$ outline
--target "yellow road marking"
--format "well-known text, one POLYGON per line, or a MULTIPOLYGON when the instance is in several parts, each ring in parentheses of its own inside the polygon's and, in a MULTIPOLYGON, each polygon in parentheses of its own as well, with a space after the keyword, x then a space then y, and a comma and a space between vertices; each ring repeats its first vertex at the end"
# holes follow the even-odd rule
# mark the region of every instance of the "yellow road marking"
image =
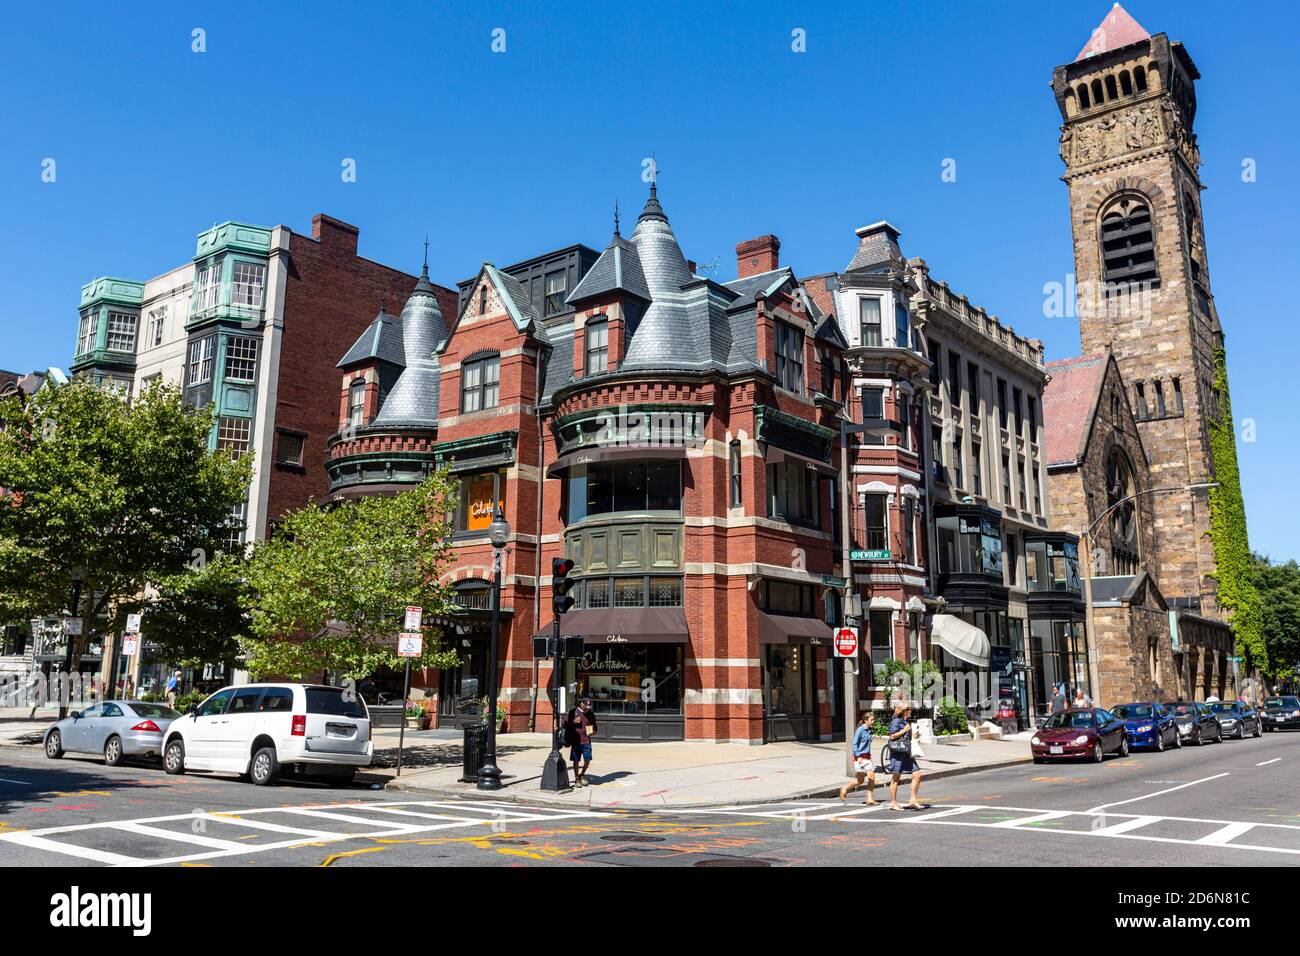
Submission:
POLYGON ((320 865, 322 867, 329 867, 338 859, 355 856, 360 854, 374 852, 380 852, 387 849, 387 847, 380 846, 357 849, 333 854, 325 859, 320 865))

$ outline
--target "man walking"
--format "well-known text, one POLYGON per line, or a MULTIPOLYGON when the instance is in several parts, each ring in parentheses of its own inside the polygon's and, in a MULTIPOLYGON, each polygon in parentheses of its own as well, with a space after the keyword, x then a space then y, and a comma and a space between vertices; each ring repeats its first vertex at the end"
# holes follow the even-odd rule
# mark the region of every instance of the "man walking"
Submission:
POLYGON ((175 709, 177 695, 180 689, 180 684, 182 676, 182 671, 178 669, 174 673, 168 680, 166 686, 165 696, 168 707, 175 709))
POLYGON ((565 742, 571 747, 570 761, 574 771, 574 788, 589 786, 585 776, 592 759, 592 749, 591 738, 597 731, 597 725, 589 697, 582 697, 577 706, 568 712, 565 723, 565 742))

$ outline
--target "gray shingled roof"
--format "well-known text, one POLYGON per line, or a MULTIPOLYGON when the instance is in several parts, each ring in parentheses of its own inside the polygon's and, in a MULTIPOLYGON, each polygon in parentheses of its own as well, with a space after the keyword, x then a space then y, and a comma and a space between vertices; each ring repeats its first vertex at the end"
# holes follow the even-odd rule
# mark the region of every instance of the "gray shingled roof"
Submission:
POLYGON ((376 359, 401 367, 405 365, 405 354, 401 323, 399 319, 381 310, 375 319, 338 363, 336 367, 343 368, 355 363, 376 359))
POLYGON ((447 337, 447 327, 429 278, 426 263, 419 279, 402 312, 401 321, 405 367, 386 399, 373 424, 377 426, 404 425, 436 426, 439 414, 440 369, 433 352, 447 337))
POLYGON ((623 291, 648 301, 652 298, 636 247, 616 233, 610 243, 565 301, 571 304, 613 291, 623 291))
POLYGON ((899 231, 885 220, 856 230, 860 240, 859 245, 852 260, 844 271, 896 271, 905 267, 905 261, 897 242, 899 231))

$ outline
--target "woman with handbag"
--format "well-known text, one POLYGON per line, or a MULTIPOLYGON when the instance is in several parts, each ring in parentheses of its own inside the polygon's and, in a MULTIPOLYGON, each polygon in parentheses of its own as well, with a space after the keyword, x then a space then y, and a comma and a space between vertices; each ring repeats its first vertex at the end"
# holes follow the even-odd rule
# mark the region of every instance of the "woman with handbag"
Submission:
POLYGON ((921 810, 925 808, 917 799, 920 781, 922 777, 912 753, 913 726, 911 722, 911 708, 903 703, 895 707, 893 719, 890 724, 888 740, 890 780, 890 810, 921 810), (903 773, 911 773, 911 786, 910 799, 906 807, 899 805, 897 798, 898 784, 903 773))
POLYGON ((871 756, 872 738, 871 729, 874 718, 873 711, 862 711, 860 718, 860 723, 854 735, 852 742, 854 781, 842 787, 839 793, 840 801, 846 802, 848 794, 865 782, 867 786, 867 806, 875 806, 879 803, 874 797, 875 775, 871 756))

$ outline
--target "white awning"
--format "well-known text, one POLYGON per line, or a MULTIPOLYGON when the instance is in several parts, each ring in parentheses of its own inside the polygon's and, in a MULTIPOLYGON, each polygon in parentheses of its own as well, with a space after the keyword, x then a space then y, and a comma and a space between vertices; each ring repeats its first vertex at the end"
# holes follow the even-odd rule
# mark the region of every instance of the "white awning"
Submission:
POLYGON ((988 666, 990 657, 990 643, 988 637, 981 629, 953 615, 935 614, 932 619, 930 640, 955 657, 974 665, 983 667, 988 666))

